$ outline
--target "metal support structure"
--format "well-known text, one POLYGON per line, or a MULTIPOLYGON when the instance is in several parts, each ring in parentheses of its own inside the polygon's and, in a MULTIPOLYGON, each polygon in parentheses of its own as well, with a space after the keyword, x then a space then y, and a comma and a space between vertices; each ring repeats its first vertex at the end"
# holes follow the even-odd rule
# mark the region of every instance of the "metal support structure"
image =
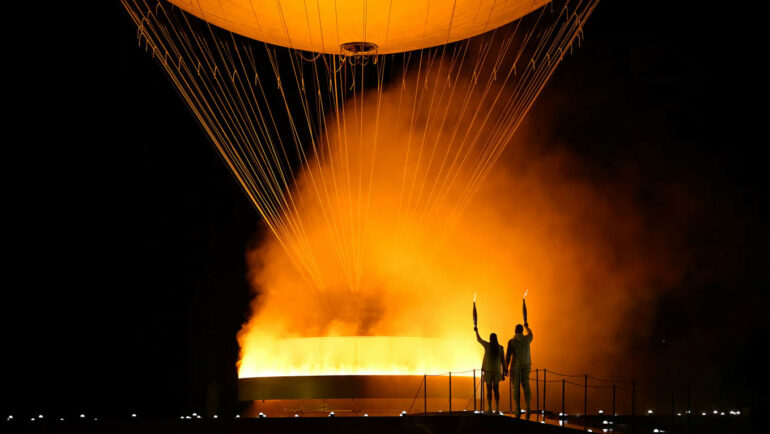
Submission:
POLYGON ((673 433, 674 431, 675 417, 675 399, 674 392, 672 392, 671 397, 671 404, 670 423, 669 432, 673 433))
POLYGON ((691 411, 690 392, 690 385, 688 382, 686 392, 686 403, 685 426, 685 430, 688 434, 690 431, 690 415, 691 411))
POLYGON ((539 398, 539 369, 536 369, 536 421, 539 422, 540 420, 539 398))
POLYGON ((452 410, 452 374, 450 370, 449 375, 449 411, 451 414, 452 410))
POLYGON ((427 415, 427 374, 424 374, 424 388, 423 386, 424 394, 424 414, 427 415))
POLYGON ((616 387, 613 383, 612 388, 612 413, 613 421, 615 421, 616 415, 616 387))
POLYGON ((473 373, 473 411, 476 411, 476 371, 474 368, 473 373))
POLYGON ((635 402, 635 380, 632 380, 632 401, 631 405, 632 427, 632 432, 636 432, 636 423, 635 402))
MULTIPOLYGON (((353 412, 357 413, 360 411, 355 409, 355 399, 362 395, 358 394, 349 395, 352 393, 359 392, 362 390, 372 390, 376 391, 378 397, 389 398, 403 397, 402 395, 405 385, 409 385, 412 391, 412 398, 414 391, 413 387, 419 380, 419 376, 403 376, 407 378, 397 385, 396 389, 391 390, 387 388, 394 381, 392 376, 369 376, 365 378, 368 382, 361 382, 361 376, 349 376, 352 378, 341 377, 335 380, 342 383, 334 384, 339 389, 340 384, 345 386, 344 394, 338 393, 339 398, 347 398, 352 400, 353 404, 353 412), (377 386, 372 388, 373 384, 377 386)), ((686 384, 683 394, 682 404, 677 414, 676 399, 676 390, 671 390, 670 416, 667 431, 671 433, 678 431, 682 433, 691 431, 691 420, 690 415, 691 411, 691 384, 686 384), (681 422, 677 422, 677 416, 684 416, 681 422)), ((491 411, 491 402, 488 406, 484 404, 485 396, 485 392, 491 392, 491 389, 487 390, 490 386, 484 383, 484 369, 478 370, 481 376, 477 377, 477 369, 472 369, 473 389, 473 408, 474 412, 480 412, 491 411), (481 394, 480 398, 478 395, 477 387, 481 394), (475 383, 478 377, 479 382, 475 383), (479 404, 475 401, 479 399, 479 404)), ((536 401, 535 406, 539 416, 536 416, 536 422, 541 422, 545 423, 547 418, 547 369, 543 369, 543 406, 541 409, 539 398, 540 369, 535 369, 536 395, 536 401)), ((252 387, 246 391, 254 392, 251 389, 257 390, 254 386, 261 386, 258 390, 285 390, 285 387, 278 388, 276 385, 284 386, 284 383, 277 383, 273 378, 258 378, 256 379, 242 379, 241 382, 251 381, 245 385, 252 387)), ((636 382, 633 378, 631 381, 631 402, 629 428, 632 433, 637 432, 636 393, 636 382)), ((611 418, 612 422, 607 423, 617 423, 618 419, 617 384, 612 384, 605 386, 597 385, 592 387, 598 388, 611 387, 611 418)), ((589 378, 589 374, 584 374, 583 430, 588 432, 588 398, 589 378)), ((559 414, 558 420, 566 423, 569 419, 566 412, 566 378, 563 377, 561 381, 561 411, 559 414)), ((453 371, 448 372, 448 403, 449 413, 451 414, 453 410, 453 371)), ((521 411, 520 404, 517 409, 517 413, 513 413, 513 376, 509 375, 509 414, 520 416, 521 411)), ((423 411, 424 415, 428 416, 427 405, 428 401, 427 380, 428 375, 425 373, 422 380, 423 394, 423 411)), ((281 396, 272 399, 295 399, 295 396, 281 396)), ((460 385, 467 384, 467 377, 460 377, 460 385)), ((305 381, 321 381, 314 377, 309 379, 299 378, 305 381)), ((434 397, 443 398, 440 392, 434 391, 434 397)), ((325 401, 328 397, 318 397, 324 399, 322 408, 326 408, 325 401)), ((559 376, 575 377, 576 376, 556 373, 559 376)), ((660 421, 666 413, 664 413, 655 418, 660 421)), ((612 382, 614 380, 608 380, 596 379, 600 381, 612 382)), ((573 406, 572 412, 576 414, 578 413, 573 406)), ((579 384, 572 382, 571 384, 579 387, 579 384)), ((619 390, 627 390, 622 385, 619 390)), ((300 399, 313 399, 309 398, 301 397, 300 399)), ((291 380, 297 380, 293 376, 291 380)), ((555 410, 552 416, 556 415, 555 410)), ((602 410, 598 413, 603 414, 602 410)), ((287 381, 282 378, 281 381, 287 381)), ((454 379, 456 383, 459 380, 454 379)), ((417 394, 419 397, 419 388, 417 394)), ((329 386, 325 383, 321 384, 329 386)), ((527 419, 529 421, 529 413, 527 419)))
POLYGON ((485 411, 484 401, 485 397, 485 389, 484 376, 483 378, 484 372, 482 368, 481 372, 480 385, 479 390, 480 388, 480 404, 479 406, 482 413, 485 411))
POLYGON ((546 397, 547 377, 547 369, 544 369, 544 378, 543 383, 544 381, 543 400, 543 419, 545 422, 547 410, 546 401, 546 397))
POLYGON ((583 416, 584 422, 584 431, 588 430, 587 429, 587 394, 588 382, 588 378, 587 373, 584 377, 584 412, 583 416))

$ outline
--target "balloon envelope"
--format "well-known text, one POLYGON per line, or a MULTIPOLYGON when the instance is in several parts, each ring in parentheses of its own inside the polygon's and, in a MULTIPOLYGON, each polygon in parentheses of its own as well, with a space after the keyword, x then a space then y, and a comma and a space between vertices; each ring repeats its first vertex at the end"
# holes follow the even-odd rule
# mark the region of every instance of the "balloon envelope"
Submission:
POLYGON ((281 46, 309 51, 333 54, 340 53, 341 44, 356 42, 367 42, 377 44, 379 54, 393 53, 425 48, 465 39, 507 24, 546 4, 549 0, 315 0, 170 0, 173 4, 214 25, 250 38, 281 46))

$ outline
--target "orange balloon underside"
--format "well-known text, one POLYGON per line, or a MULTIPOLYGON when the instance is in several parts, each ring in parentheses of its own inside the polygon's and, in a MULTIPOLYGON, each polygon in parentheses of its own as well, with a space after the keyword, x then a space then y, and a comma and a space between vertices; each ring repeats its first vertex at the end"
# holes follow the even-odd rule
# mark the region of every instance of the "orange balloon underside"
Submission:
POLYGON ((379 54, 395 53, 436 46, 468 38, 507 24, 546 4, 548 0, 314 0, 167 0, 184 10, 210 23, 229 31, 254 39, 276 45, 308 51, 332 54, 340 54, 340 45, 352 42, 367 42, 377 44, 379 54))

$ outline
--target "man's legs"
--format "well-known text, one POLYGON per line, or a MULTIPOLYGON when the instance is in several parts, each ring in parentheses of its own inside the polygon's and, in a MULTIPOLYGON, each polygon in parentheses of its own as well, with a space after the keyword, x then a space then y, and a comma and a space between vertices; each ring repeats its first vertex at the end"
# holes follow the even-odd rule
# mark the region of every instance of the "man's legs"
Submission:
POLYGON ((500 397, 499 388, 499 382, 495 382, 493 383, 495 402, 495 412, 499 414, 499 401, 500 397))
POLYGON ((528 420, 531 410, 530 406, 531 396, 531 392, 529 380, 530 370, 532 369, 528 366, 521 370, 521 379, 522 387, 524 391, 524 395, 526 403, 526 414, 528 420))
POLYGON ((513 398, 515 403, 516 415, 517 418, 520 418, 520 389, 519 391, 520 385, 520 370, 516 369, 511 371, 511 381, 513 381, 513 398))

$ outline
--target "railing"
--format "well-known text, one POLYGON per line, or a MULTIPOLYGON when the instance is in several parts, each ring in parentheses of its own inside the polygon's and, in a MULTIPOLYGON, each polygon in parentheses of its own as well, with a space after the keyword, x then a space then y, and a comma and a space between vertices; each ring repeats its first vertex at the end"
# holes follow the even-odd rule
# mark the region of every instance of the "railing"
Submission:
MULTIPOLYGON (((582 427, 585 431, 594 426, 612 431, 624 431, 637 432, 637 420, 641 415, 637 413, 637 382, 633 379, 608 379, 585 374, 567 374, 545 369, 534 369, 529 372, 530 389, 534 392, 534 407, 530 410, 535 417, 534 422, 558 424, 564 426, 582 427), (601 402, 608 404, 609 413, 599 410, 593 413, 589 412, 589 390, 595 400, 604 390, 607 394, 601 402), (570 408, 575 409, 575 392, 582 391, 582 413, 568 415, 566 402, 571 401, 570 408), (555 384, 560 395, 556 402, 560 411, 549 410, 548 393, 555 384), (619 399, 620 394, 626 395, 622 406, 619 399), (574 393, 568 394, 570 387, 574 393), (619 414, 621 407, 623 412, 619 414)), ((429 414, 428 397, 429 378, 447 377, 448 412, 467 411, 471 410, 475 412, 485 412, 485 384, 483 380, 483 370, 476 369, 467 371, 428 375, 424 376, 405 414, 429 414), (463 409, 453 408, 453 399, 458 398, 453 393, 453 375, 473 373, 473 393, 463 409), (422 411, 415 411, 415 406, 421 394, 423 402, 422 411)), ((513 380, 510 376, 505 380, 508 384, 508 414, 514 416, 513 380)), ((670 420, 666 427, 666 432, 673 432, 675 425, 675 414, 674 397, 672 393, 670 420)), ((688 419, 691 413, 688 387, 686 409, 678 414, 688 419)), ((504 389, 500 389, 500 400, 502 402, 504 389)), ((525 399, 522 392, 520 403, 525 399)), ((522 413, 526 410, 516 409, 522 413)), ((461 393, 461 397, 468 396, 461 393)))
MULTIPOLYGON (((391 376, 385 375, 363 375, 253 378, 239 380, 239 396, 243 390, 244 413, 254 415, 261 410, 278 416, 332 415, 331 410, 338 416, 351 415, 423 415, 442 413, 482 412, 488 410, 482 369, 455 371, 436 374, 391 376)), ((667 395, 661 392, 662 379, 641 383, 644 399, 639 399, 640 382, 630 379, 610 379, 584 374, 571 374, 545 369, 532 369, 527 376, 532 394, 530 417, 534 414, 534 421, 576 428, 613 431, 635 432, 639 427, 649 432, 657 428, 662 432, 686 431, 692 423, 711 423, 702 411, 691 411, 689 387, 677 389, 687 393, 677 393, 678 403, 672 392, 669 412, 667 395), (639 412, 640 402, 644 403, 644 412, 639 412), (651 408, 667 410, 653 413, 651 408), (646 407, 652 401, 658 406, 646 407)), ((511 416, 521 416, 521 410, 515 406, 513 378, 509 377, 501 386, 497 410, 501 410, 511 416)), ((680 386, 665 383, 666 390, 680 386)), ((729 412, 732 417, 741 412, 729 412)))

